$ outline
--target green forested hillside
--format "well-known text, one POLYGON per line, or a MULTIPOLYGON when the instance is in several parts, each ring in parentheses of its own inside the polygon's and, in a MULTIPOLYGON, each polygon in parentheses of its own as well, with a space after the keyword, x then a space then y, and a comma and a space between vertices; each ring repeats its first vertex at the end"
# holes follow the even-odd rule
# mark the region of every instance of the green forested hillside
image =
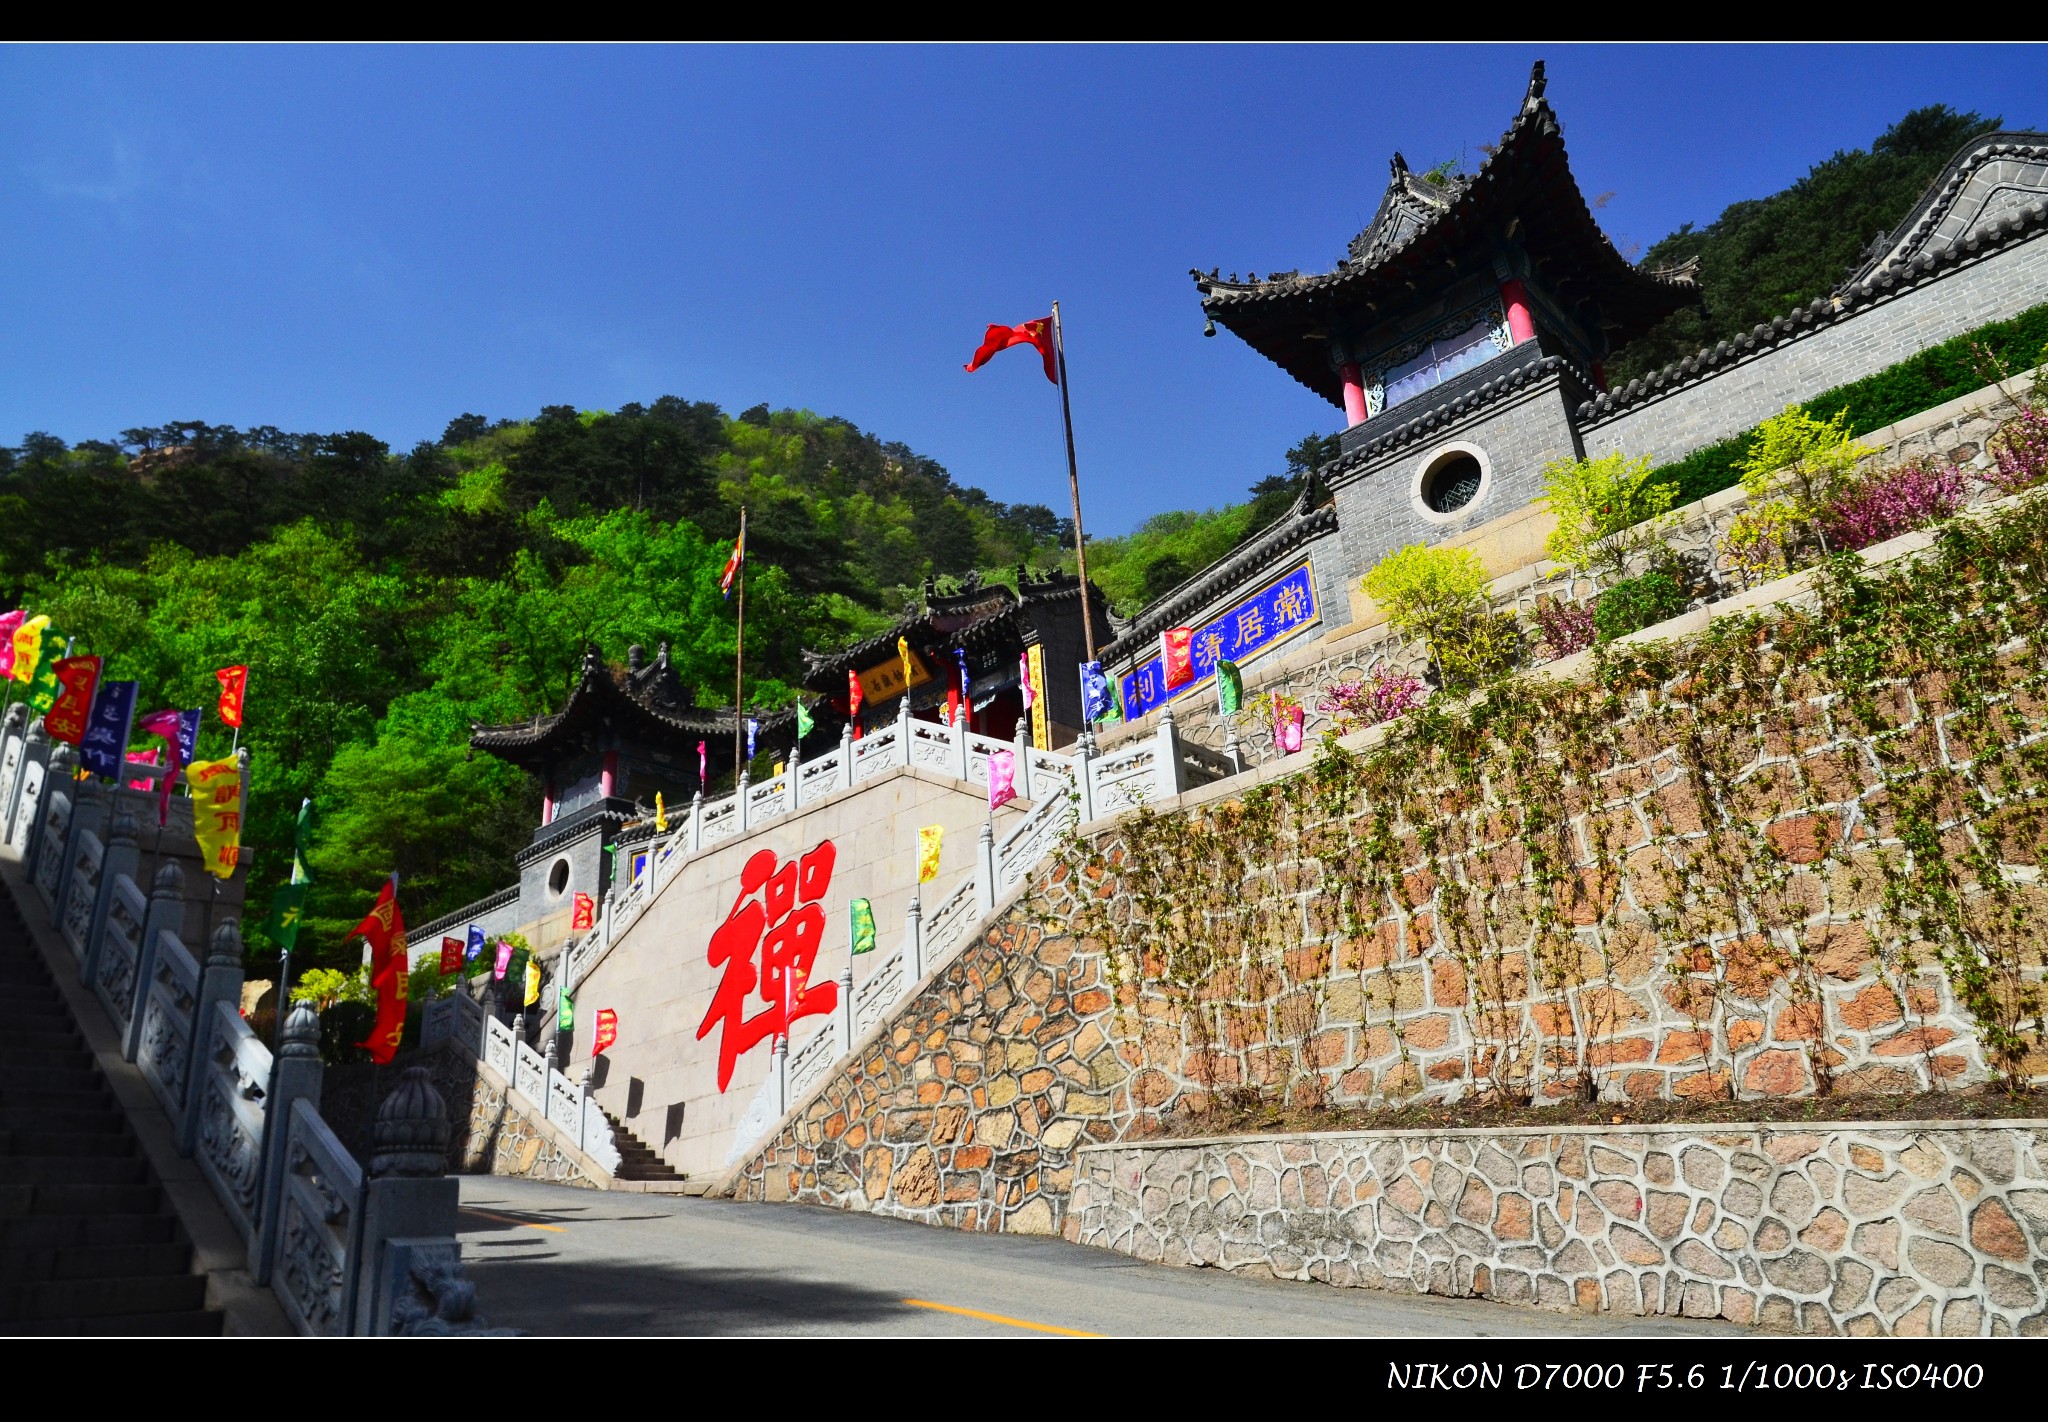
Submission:
MULTIPOLYGON (((839 420, 757 407, 731 419, 711 405, 666 399, 605 414, 553 406, 531 421, 454 420, 442 440, 396 455, 368 434, 304 435, 180 423, 71 447, 41 434, 0 455, 0 603, 48 613, 117 677, 141 679, 147 704, 213 708, 215 667, 247 662, 254 903, 288 870, 291 819, 304 795, 320 806, 307 944, 332 948, 384 874, 400 869, 415 922, 497 887, 537 818, 537 791, 502 763, 466 757, 468 722, 514 720, 558 707, 589 640, 620 660, 628 644, 670 641, 681 673, 707 705, 730 703, 734 614, 715 586, 744 503, 750 513, 748 687, 751 704, 778 707, 791 699, 803 645, 826 646, 886 624, 924 576, 1050 560, 1066 525, 1044 506, 1005 506, 955 482, 939 464, 839 420)), ((209 724, 200 753, 226 753, 228 732, 209 724)))

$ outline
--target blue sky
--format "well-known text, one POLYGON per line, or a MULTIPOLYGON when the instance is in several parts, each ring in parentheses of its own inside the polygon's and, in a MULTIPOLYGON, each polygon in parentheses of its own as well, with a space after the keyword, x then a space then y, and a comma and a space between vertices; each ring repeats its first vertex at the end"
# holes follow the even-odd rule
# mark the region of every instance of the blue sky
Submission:
POLYGON ((605 408, 670 393, 740 409, 762 401, 832 413, 927 453, 1000 499, 1065 504, 1056 396, 1026 352, 962 373, 985 323, 1025 321, 1063 300, 1089 530, 1120 533, 1155 511, 1236 501, 1304 433, 1336 428, 1342 416, 1226 334, 1205 341, 1187 269, 1327 269, 1374 208, 1394 149, 1421 168, 1498 138, 1541 56, 1578 178, 1623 249, 1782 186, 1837 148, 1863 146, 1907 108, 1938 101, 2045 127, 2037 50, 2022 47, 1582 48, 1577 47, 755 48, 0 48, 0 442, 40 428, 72 441, 173 419, 373 433, 400 448, 436 436, 456 413, 526 417, 546 403, 605 408))

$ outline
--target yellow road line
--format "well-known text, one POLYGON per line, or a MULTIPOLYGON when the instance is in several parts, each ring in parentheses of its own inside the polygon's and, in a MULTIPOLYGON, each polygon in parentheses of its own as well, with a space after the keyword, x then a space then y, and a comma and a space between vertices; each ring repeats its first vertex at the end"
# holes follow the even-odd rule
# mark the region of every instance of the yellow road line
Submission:
POLYGON ((473 1207, 461 1207, 461 1213, 468 1214, 495 1221, 550 1232, 567 1232, 563 1226, 531 1222, 473 1207))
POLYGON ((1097 1333, 1028 1321, 988 1312, 917 1299, 904 1299, 904 1304, 1037 1332, 1074 1337, 1093 1338, 1104 1336, 1097 1333))

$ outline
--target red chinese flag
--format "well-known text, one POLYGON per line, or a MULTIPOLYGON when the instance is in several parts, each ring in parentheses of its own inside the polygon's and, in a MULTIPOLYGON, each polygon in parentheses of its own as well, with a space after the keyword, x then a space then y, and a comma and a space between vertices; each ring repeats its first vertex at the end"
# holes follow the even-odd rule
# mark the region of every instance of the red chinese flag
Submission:
POLYGON ((596 1016, 596 1033, 593 1054, 601 1054, 616 1042, 618 1034, 616 1011, 608 1008, 599 1010, 596 1016))
POLYGON ((248 671, 247 665, 238 665, 217 670, 215 674, 221 688, 218 711, 222 724, 231 728, 240 728, 243 724, 243 707, 248 671))
POLYGON ((368 1050, 376 1064, 388 1064, 398 1049, 406 1017, 408 953, 402 916, 396 897, 396 874, 384 885, 370 913, 356 927, 355 932, 370 941, 372 955, 370 969, 371 983, 377 998, 377 1017, 368 1037, 358 1044, 368 1050))
POLYGON ((574 894, 572 924, 572 932, 580 932, 590 930, 594 924, 595 902, 591 895, 581 892, 574 894))
POLYGON ((1190 653, 1192 629, 1186 626, 1165 629, 1161 634, 1166 688, 1170 691, 1192 680, 1193 672, 1190 653))
POLYGON ((444 976, 455 976, 461 972, 464 958, 464 940, 445 936, 442 943, 440 962, 440 973, 444 976))
POLYGON ((44 719, 44 725, 51 739, 77 746, 81 742, 91 710, 102 661, 98 656, 79 656, 60 659, 53 664, 52 671, 61 688, 44 719))
POLYGON ((1059 384, 1051 321, 1049 317, 1035 320, 1013 327, 992 324, 988 327, 982 344, 965 368, 970 373, 978 369, 1000 351, 1019 345, 1033 345, 1041 354, 1047 380, 1059 384))

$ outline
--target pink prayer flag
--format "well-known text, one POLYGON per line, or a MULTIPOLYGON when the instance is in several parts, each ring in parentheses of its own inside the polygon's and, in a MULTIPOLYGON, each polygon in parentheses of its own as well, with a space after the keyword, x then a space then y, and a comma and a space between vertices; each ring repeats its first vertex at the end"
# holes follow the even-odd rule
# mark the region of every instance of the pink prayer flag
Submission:
POLYGON ((988 763, 989 785, 989 804, 992 811, 1017 798, 1015 786, 1015 754, 1008 750, 996 750, 989 754, 988 763))
POLYGON ((1299 703, 1284 703, 1276 708, 1275 742, 1278 749, 1282 754, 1293 754, 1302 750, 1305 715, 1304 709, 1299 703))
POLYGON ((707 742, 700 740, 697 748, 699 755, 699 769, 700 789, 707 781, 707 742))
POLYGON ((1031 679, 1028 653, 1021 653, 1020 658, 1020 672, 1019 683, 1023 708, 1029 710, 1034 703, 1035 694, 1031 679))
MULTIPOLYGON (((155 747, 145 751, 135 751, 127 752, 125 758, 127 763, 155 767, 159 762, 159 752, 155 747)), ((145 778, 127 782, 127 788, 146 791, 154 787, 154 780, 145 778)))
POLYGON ((505 976, 513 953, 513 948, 509 943, 501 940, 496 946, 496 950, 493 975, 494 979, 502 980, 505 976))
POLYGON ((15 610, 0 615, 0 679, 12 676, 15 658, 13 635, 27 618, 26 610, 15 610))

